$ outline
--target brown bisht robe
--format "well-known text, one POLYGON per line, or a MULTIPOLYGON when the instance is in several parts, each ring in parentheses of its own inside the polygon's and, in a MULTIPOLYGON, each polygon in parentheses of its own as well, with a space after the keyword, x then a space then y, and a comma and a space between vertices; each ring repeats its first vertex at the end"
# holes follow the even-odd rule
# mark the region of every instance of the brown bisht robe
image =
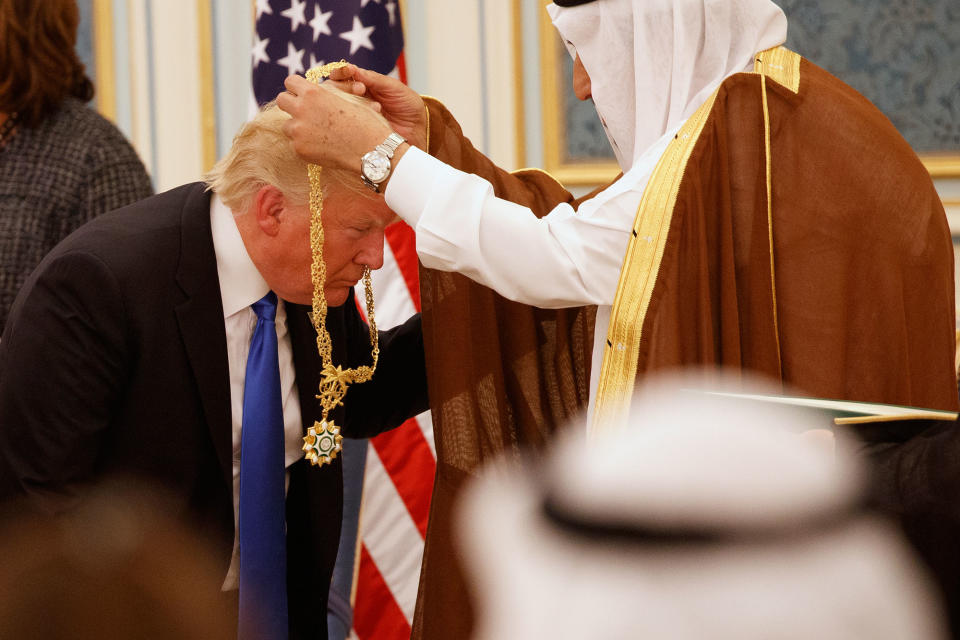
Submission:
POLYGON ((810 396, 957 410, 957 391, 954 370, 954 299, 952 242, 942 204, 926 168, 884 115, 857 92, 815 65, 781 47, 762 53, 769 116, 771 200, 768 205, 763 81, 759 73, 741 73, 728 78, 717 91, 697 133, 697 114, 684 125, 648 184, 623 269, 608 338, 625 349, 608 348, 598 394, 598 415, 606 398, 616 404, 649 372, 689 365, 715 365, 756 372, 810 396), (603 398, 605 384, 619 397, 603 398), (618 395, 615 388, 627 381, 627 388, 618 395))
MULTIPOLYGON (((630 390, 653 372, 688 366, 758 372, 811 396, 957 409, 957 389, 953 371, 954 309, 952 244, 943 208, 925 168, 889 121, 861 95, 818 67, 780 48, 767 53, 765 82, 757 72, 728 77, 702 114, 687 147, 659 166, 645 192, 614 307, 609 344, 625 344, 626 362, 603 365, 607 391, 630 390), (770 133, 770 197, 768 201, 764 92, 770 133)), ((514 452, 524 445, 541 446, 564 420, 584 409, 588 394, 593 309, 545 311, 512 303, 459 275, 421 270, 423 321, 438 464, 412 638, 468 638, 472 615, 450 535, 451 504, 460 485, 483 462, 499 452, 514 452)), ((467 143, 451 115, 430 99, 430 153, 451 165, 491 180, 498 195, 526 205, 540 215, 571 196, 542 172, 513 175, 500 171, 467 143)))
MULTIPOLYGON (((546 310, 515 303, 461 275, 421 268, 420 279, 425 354, 432 366, 428 379, 437 455, 437 467, 412 638, 467 638, 472 627, 470 605, 451 536, 452 517, 451 508, 460 485, 484 462, 500 454, 542 449, 556 429, 587 408, 595 307, 546 310)), ((489 179, 497 196, 527 206, 541 217, 564 201, 576 206, 580 202, 546 173, 535 169, 509 173, 496 167, 469 143, 451 114, 437 101, 426 97, 430 120, 429 153, 450 165, 489 179)))

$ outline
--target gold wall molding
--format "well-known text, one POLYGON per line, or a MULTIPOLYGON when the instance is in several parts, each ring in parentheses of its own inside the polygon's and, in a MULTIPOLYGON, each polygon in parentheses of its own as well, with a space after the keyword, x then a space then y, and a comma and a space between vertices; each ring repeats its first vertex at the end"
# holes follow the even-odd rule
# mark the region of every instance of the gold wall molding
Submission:
POLYGON ((960 178, 960 155, 921 154, 921 159, 933 178, 960 178))
POLYGON ((514 78, 514 117, 516 136, 515 167, 527 167, 526 152, 526 126, 525 122, 524 97, 523 31, 522 0, 512 0, 512 27, 514 62, 513 74, 514 78))
POLYGON ((109 120, 115 123, 117 114, 114 41, 112 4, 111 0, 93 0, 93 36, 96 82, 96 106, 98 111, 109 120))
POLYGON ((211 10, 211 0, 197 0, 198 63, 199 67, 199 89, 201 116, 202 146, 201 150, 203 171, 205 172, 212 168, 217 158, 216 135, 215 88, 213 53, 213 28, 211 10))

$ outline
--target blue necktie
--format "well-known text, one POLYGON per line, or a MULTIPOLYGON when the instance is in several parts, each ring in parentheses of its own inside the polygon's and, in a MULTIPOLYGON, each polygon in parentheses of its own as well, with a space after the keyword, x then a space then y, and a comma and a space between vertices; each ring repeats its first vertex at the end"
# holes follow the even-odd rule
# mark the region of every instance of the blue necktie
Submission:
POLYGON ((288 620, 286 574, 285 487, 284 427, 275 323, 277 296, 270 291, 265 297, 251 306, 257 316, 257 324, 251 341, 245 376, 242 421, 241 463, 238 525, 240 561, 239 578, 239 640, 275 640, 288 638, 288 620))

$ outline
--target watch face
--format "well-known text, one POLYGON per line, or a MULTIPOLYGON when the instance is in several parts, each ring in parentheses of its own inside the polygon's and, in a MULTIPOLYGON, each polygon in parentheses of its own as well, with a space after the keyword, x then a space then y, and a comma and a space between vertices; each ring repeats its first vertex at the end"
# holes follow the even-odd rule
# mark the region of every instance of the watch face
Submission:
POLYGON ((365 154, 362 158, 362 173, 368 180, 374 183, 378 183, 384 180, 390 172, 391 166, 390 158, 380 151, 375 150, 365 154))

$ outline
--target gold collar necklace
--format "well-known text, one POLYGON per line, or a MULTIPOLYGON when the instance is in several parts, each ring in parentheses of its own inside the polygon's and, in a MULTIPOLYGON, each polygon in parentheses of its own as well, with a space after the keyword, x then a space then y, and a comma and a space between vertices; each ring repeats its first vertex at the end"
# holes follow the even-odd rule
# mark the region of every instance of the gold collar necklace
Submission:
MULTIPOLYGON (((327 306, 324 294, 326 268, 323 258, 324 233, 321 217, 323 198, 320 180, 321 166, 309 163, 311 227, 310 238, 312 254, 311 274, 313 287, 311 320, 317 334, 317 348, 322 361, 321 380, 317 397, 322 411, 322 419, 309 428, 302 448, 312 465, 330 464, 342 449, 342 437, 339 426, 329 419, 329 412, 342 403, 349 384, 367 382, 374 374, 379 357, 378 335, 375 321, 373 296, 369 268, 365 267, 362 279, 365 287, 366 309, 372 347, 372 364, 351 369, 332 365, 331 339, 325 325, 327 306)), ((310 82, 318 83, 329 76, 332 70, 346 65, 345 60, 313 68, 306 73, 306 77, 310 82)))

